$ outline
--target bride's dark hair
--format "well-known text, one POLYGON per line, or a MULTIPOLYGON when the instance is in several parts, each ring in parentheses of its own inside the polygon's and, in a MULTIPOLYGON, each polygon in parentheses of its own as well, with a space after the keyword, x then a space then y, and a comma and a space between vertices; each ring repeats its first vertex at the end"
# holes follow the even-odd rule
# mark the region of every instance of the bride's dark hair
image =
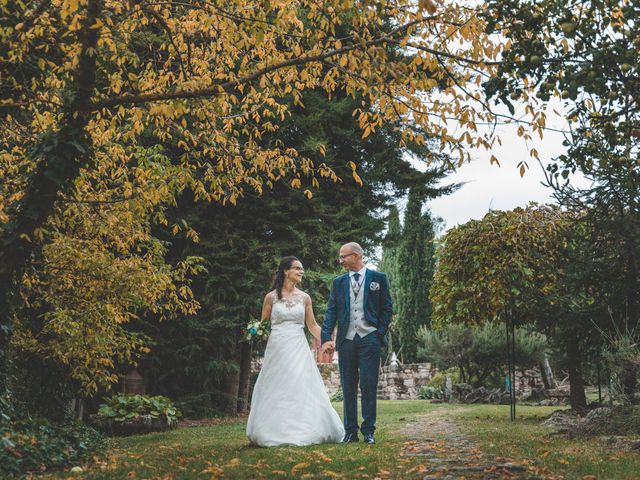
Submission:
POLYGON ((271 288, 276 290, 278 299, 282 299, 282 289, 284 282, 284 272, 290 269, 294 261, 299 261, 298 257, 292 256, 285 256, 280 262, 276 273, 274 279, 273 284, 271 288))

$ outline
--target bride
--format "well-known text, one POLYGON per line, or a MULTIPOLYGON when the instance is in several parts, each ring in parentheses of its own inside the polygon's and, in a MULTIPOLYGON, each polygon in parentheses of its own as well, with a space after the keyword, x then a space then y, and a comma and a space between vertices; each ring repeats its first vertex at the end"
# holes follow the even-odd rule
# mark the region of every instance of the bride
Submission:
POLYGON ((301 262, 295 257, 290 256, 282 259, 278 268, 272 291, 265 296, 261 319, 270 318, 271 331, 266 348, 263 365, 254 388, 246 433, 253 444, 266 447, 281 445, 305 445, 335 442, 340 442, 344 434, 343 424, 330 402, 321 377, 304 334, 304 324, 316 339, 320 339, 320 328, 315 321, 310 296, 296 287, 301 281, 304 271, 301 262))

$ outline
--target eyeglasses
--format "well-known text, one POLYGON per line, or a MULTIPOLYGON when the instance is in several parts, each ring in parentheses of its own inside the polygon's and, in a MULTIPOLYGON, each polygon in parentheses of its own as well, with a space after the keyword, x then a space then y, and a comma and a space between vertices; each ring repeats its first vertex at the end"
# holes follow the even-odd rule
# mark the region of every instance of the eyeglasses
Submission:
POLYGON ((304 272, 304 268, 303 267, 295 266, 296 267, 292 267, 290 268, 295 270, 304 272))
POLYGON ((340 261, 344 260, 348 257, 352 255, 356 255, 356 253, 354 252, 351 253, 343 255, 339 255, 339 259, 340 261))

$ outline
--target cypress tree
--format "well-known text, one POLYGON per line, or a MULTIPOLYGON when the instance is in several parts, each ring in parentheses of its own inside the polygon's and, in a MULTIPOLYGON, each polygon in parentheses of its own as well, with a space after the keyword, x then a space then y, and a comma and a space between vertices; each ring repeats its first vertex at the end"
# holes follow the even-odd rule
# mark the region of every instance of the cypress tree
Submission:
MULTIPOLYGON (((389 281, 391 294, 396 311, 398 304, 398 296, 399 282, 398 253, 402 232, 398 208, 394 205, 389 208, 387 228, 387 233, 383 242, 383 248, 381 261, 379 266, 381 271, 386 273, 389 281)), ((398 344, 398 340, 396 324, 392 323, 390 328, 389 337, 389 350, 393 352, 398 344)))
POLYGON ((423 200, 421 195, 415 188, 410 191, 404 218, 402 234, 397 253, 397 301, 396 330, 400 347, 401 357, 405 363, 416 361, 417 347, 417 333, 420 326, 430 326, 431 320, 431 306, 429 298, 429 291, 432 285, 434 269, 434 223, 429 212, 422 213, 423 200))

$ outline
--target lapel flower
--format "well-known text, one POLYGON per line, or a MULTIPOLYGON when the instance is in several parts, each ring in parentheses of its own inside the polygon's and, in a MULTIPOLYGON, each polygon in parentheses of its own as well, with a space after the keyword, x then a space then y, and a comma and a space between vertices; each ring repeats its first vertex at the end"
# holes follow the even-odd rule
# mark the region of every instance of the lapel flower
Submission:
POLYGON ((371 291, 375 291, 380 290, 380 284, 377 282, 371 282, 369 287, 371 291))

